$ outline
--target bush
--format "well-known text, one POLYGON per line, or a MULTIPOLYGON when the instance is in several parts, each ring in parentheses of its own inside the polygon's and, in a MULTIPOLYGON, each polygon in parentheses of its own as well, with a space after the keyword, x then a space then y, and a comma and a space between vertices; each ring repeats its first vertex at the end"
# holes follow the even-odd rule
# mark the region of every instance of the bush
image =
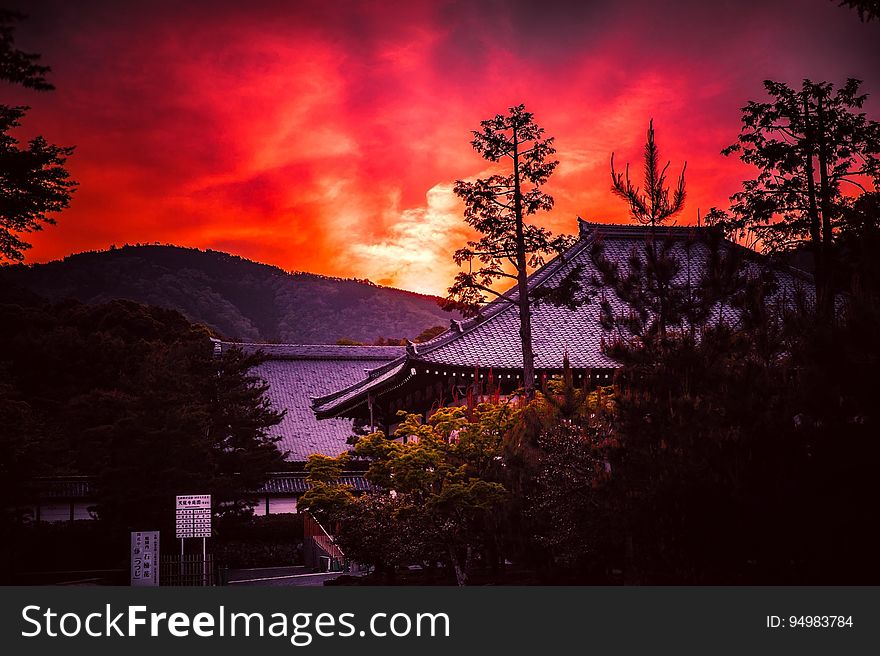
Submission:
POLYGON ((303 524, 301 516, 297 514, 284 514, 245 518, 223 518, 216 521, 215 537, 213 541, 212 550, 218 565, 235 568, 284 566, 302 563, 303 524))

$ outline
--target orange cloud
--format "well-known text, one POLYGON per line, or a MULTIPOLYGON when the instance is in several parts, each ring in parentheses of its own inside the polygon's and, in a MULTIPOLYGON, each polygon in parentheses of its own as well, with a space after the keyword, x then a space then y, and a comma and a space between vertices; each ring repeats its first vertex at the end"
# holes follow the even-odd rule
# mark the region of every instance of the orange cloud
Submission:
POLYGON ((695 222, 697 209, 723 205, 749 172, 737 162, 718 156, 739 131, 739 107, 761 94, 761 79, 864 77, 876 108, 879 23, 865 25, 827 1, 806 10, 795 0, 768 7, 715 7, 693 0, 662 8, 654 3, 474 2, 462 3, 270 2, 246 7, 230 0, 182 8, 170 3, 61 3, 37 0, 26 7, 31 17, 18 31, 21 47, 44 53, 58 91, 41 95, 10 88, 11 100, 33 106, 22 135, 39 132, 55 143, 78 145, 69 167, 82 186, 56 226, 35 235, 27 261, 42 261, 113 244, 156 241, 227 250, 289 269, 367 278, 420 291, 441 293, 454 274, 450 253, 468 236, 451 183, 484 172, 486 164, 469 147, 470 133, 481 120, 523 101, 557 143, 560 166, 547 188, 558 204, 543 220, 555 231, 572 232, 576 214, 595 220, 625 220, 624 206, 610 194, 609 154, 638 165, 648 119, 654 117, 660 148, 675 170, 687 159, 689 201, 681 222, 695 222))

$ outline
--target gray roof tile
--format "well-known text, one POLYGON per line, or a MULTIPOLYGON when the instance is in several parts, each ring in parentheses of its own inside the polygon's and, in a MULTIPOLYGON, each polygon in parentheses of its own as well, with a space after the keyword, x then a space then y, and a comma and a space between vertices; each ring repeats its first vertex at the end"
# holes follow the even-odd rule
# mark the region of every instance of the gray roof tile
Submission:
MULTIPOLYGON (((262 494, 300 494, 306 492, 311 486, 306 479, 307 475, 305 472, 292 472, 290 473, 272 473, 262 487, 255 492, 262 494)), ((344 475, 337 481, 342 484, 350 486, 355 492, 363 492, 372 491, 376 489, 366 478, 364 474, 352 472, 344 475)))
POLYGON ((404 353, 404 347, 309 345, 242 344, 222 342, 221 348, 239 347, 247 351, 261 350, 270 357, 267 361, 255 368, 254 372, 269 383, 268 398, 276 410, 287 410, 280 424, 270 429, 270 435, 281 437, 278 448, 288 453, 287 460, 304 462, 311 454, 319 453, 330 456, 339 455, 348 449, 347 439, 352 435, 352 420, 341 418, 318 420, 310 407, 310 398, 326 394, 366 378, 367 372, 404 353))

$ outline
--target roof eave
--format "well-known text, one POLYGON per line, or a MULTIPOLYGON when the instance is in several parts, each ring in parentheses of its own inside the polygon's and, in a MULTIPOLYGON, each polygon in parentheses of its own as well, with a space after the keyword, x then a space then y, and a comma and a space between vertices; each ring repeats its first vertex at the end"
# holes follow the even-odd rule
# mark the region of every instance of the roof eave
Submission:
POLYGON ((326 396, 312 399, 312 409, 317 419, 346 418, 353 418, 359 415, 349 414, 353 410, 365 404, 370 394, 378 395, 400 386, 412 377, 413 371, 412 364, 414 360, 407 356, 390 363, 384 373, 389 373, 394 367, 399 367, 398 371, 387 378, 377 380, 375 376, 362 381, 326 396))

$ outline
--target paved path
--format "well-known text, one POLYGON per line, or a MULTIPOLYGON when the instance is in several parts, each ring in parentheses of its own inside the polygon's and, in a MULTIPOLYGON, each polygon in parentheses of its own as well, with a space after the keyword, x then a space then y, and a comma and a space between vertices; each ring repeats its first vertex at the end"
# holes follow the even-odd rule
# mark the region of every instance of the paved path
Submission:
POLYGON ((233 586, 322 586, 324 581, 334 579, 341 575, 341 572, 325 573, 313 573, 303 566, 294 566, 290 567, 281 567, 229 570, 229 576, 228 585, 233 586))

